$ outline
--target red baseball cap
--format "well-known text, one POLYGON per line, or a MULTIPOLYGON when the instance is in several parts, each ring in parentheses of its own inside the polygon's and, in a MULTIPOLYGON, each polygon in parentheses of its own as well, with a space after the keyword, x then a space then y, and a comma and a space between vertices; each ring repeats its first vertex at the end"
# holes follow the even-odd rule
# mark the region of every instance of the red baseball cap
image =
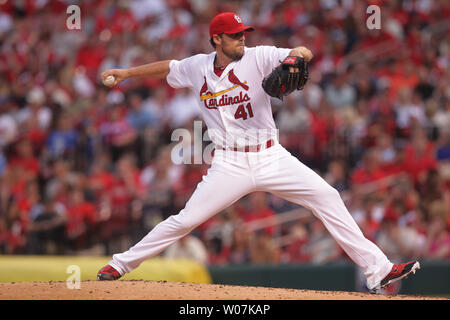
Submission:
POLYGON ((244 25, 241 18, 235 13, 231 12, 225 12, 217 15, 211 20, 209 30, 211 39, 214 34, 223 34, 221 33, 231 34, 238 33, 244 31, 253 31, 256 29, 253 27, 244 25))

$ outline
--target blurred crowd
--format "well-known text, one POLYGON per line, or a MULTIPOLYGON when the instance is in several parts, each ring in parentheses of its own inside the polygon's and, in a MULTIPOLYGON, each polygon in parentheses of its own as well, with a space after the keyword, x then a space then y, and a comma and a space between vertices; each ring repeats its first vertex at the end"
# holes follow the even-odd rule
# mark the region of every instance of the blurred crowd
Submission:
MULTIPOLYGON (((305 90, 291 95, 283 102, 273 100, 273 109, 281 143, 295 156, 315 170, 340 192, 349 210, 366 236, 375 243, 395 262, 410 258, 450 259, 450 41, 449 35, 450 2, 446 0, 397 0, 393 1, 323 0, 301 1, 279 0, 255 1, 183 0, 79 1, 81 29, 69 30, 67 24, 69 0, 0 1, 0 254, 93 254, 108 255, 128 249, 159 222, 182 209, 208 168, 207 164, 176 164, 170 159, 174 144, 172 133, 177 127, 193 131, 193 120, 200 120, 194 94, 186 90, 174 90, 164 81, 144 78, 128 80, 110 90, 99 82, 99 74, 107 68, 124 68, 167 59, 179 59, 213 50, 209 43, 208 27, 210 19, 220 11, 236 11, 246 24, 256 26, 256 31, 245 35, 247 46, 274 45, 281 47, 307 46, 316 55, 310 66, 310 79, 305 90), (368 29, 366 8, 373 3, 381 8, 381 29, 368 29)), ((200 226, 165 252, 168 257, 191 257, 208 264, 251 263, 323 263, 348 259, 320 221, 302 208, 269 194, 255 193, 245 197, 200 226)))

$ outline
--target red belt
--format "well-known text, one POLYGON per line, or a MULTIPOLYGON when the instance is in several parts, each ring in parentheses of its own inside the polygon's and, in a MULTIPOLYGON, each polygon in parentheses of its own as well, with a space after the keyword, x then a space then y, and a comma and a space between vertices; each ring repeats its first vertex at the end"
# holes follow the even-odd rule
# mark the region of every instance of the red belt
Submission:
POLYGON ((267 149, 275 145, 275 142, 272 138, 264 143, 259 145, 242 147, 240 148, 236 147, 230 148, 232 147, 226 148, 224 148, 220 146, 216 146, 216 149, 221 150, 228 150, 242 152, 259 152, 264 145, 266 150, 267 149))

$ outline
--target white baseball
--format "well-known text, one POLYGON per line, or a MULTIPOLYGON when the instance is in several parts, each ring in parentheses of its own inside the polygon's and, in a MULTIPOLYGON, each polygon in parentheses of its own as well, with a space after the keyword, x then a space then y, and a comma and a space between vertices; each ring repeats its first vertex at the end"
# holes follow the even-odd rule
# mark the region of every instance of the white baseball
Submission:
POLYGON ((107 77, 103 80, 104 85, 108 86, 112 86, 113 85, 115 81, 115 77, 111 75, 107 77))

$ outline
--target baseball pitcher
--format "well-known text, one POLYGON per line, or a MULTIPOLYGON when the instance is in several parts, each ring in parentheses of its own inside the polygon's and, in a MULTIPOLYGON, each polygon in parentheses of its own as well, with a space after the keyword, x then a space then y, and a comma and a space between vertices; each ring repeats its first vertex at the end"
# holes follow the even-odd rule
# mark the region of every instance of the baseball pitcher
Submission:
POLYGON ((228 12, 216 15, 209 24, 210 41, 215 50, 209 54, 199 54, 180 60, 165 60, 127 69, 111 69, 102 73, 101 78, 111 80, 107 85, 111 87, 128 78, 149 77, 164 79, 174 88, 190 88, 195 94, 212 141, 215 145, 214 156, 211 166, 183 209, 160 223, 135 245, 125 252, 114 254, 111 261, 98 272, 98 280, 115 280, 136 268, 145 260, 158 254, 198 226, 247 194, 256 191, 270 192, 282 198, 310 209, 323 224, 349 257, 363 270, 369 290, 375 291, 416 271, 420 266, 417 260, 395 266, 377 246, 365 237, 346 208, 338 192, 316 173, 305 165, 279 144, 269 97, 282 98, 295 90, 301 90, 308 80, 308 63, 314 56, 306 47, 280 48, 272 46, 258 46, 251 48, 245 47, 245 32, 251 32, 255 28, 245 25, 237 14, 228 12))

